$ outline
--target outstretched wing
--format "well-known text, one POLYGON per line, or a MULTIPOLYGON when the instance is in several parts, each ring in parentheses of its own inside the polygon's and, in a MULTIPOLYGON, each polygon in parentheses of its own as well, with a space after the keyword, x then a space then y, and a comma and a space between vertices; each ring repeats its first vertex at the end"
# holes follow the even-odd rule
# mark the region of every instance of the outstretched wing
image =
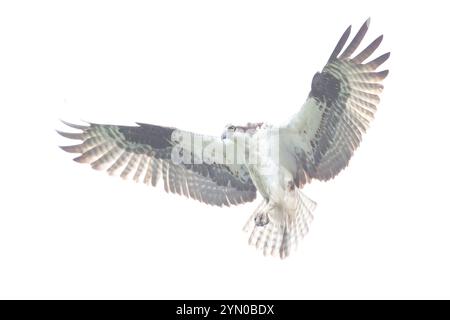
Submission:
POLYGON ((383 89, 381 82, 388 74, 388 70, 376 71, 378 67, 389 58, 390 53, 386 53, 367 63, 364 63, 380 45, 383 37, 381 35, 357 55, 353 55, 362 41, 368 29, 370 20, 367 20, 360 29, 348 46, 344 49, 345 44, 350 34, 351 26, 345 31, 322 71, 314 76, 308 98, 302 108, 290 121, 284 129, 292 142, 291 147, 297 161, 297 175, 295 181, 296 185, 300 186, 308 182, 313 178, 321 180, 327 180, 334 177, 347 166, 354 152, 358 147, 365 132, 374 116, 379 100, 379 95, 383 89))
POLYGON ((105 169, 110 174, 120 173, 121 177, 125 179, 132 176, 136 183, 140 181, 155 186, 159 180, 163 180, 165 191, 179 194, 208 204, 220 206, 236 205, 254 200, 256 196, 256 189, 245 166, 240 164, 213 163, 212 159, 202 162, 204 149, 208 146, 210 150, 214 150, 214 145, 221 147, 223 143, 219 138, 198 135, 172 128, 140 123, 136 126, 125 126, 96 124, 90 123, 87 127, 63 122, 67 125, 82 131, 77 133, 57 132, 66 138, 81 140, 82 144, 60 147, 67 152, 82 154, 73 160, 82 163, 89 163, 92 168, 99 170, 105 169))

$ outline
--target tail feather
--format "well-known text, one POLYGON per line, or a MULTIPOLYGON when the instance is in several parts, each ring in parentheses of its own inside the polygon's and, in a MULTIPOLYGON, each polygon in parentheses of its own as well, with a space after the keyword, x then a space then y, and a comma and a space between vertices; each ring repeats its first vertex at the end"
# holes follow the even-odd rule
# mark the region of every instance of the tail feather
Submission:
POLYGON ((244 231, 251 232, 249 239, 249 244, 256 247, 259 250, 263 251, 264 255, 278 256, 282 259, 288 257, 292 250, 297 248, 298 241, 304 237, 309 230, 309 225, 313 218, 312 214, 317 204, 297 189, 295 200, 292 206, 288 207, 284 204, 279 204, 264 200, 256 209, 244 227, 244 231), (265 226, 260 223, 262 216, 268 218, 265 226))

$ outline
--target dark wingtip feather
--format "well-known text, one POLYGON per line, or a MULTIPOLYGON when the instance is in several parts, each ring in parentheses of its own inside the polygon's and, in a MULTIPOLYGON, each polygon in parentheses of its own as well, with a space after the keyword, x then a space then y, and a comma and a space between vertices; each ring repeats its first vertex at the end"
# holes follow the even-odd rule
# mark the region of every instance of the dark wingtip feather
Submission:
POLYGON ((373 70, 377 69, 377 68, 385 62, 390 56, 390 52, 388 52, 371 61, 366 64, 366 66, 373 70))
POLYGON ((351 60, 355 63, 361 63, 369 57, 378 47, 381 43, 383 39, 383 35, 381 35, 377 38, 370 44, 360 53, 355 57, 351 60))
POLYGON ((61 149, 67 152, 72 153, 80 153, 82 152, 81 147, 81 145, 73 145, 71 146, 59 146, 61 149))
POLYGON ((72 133, 64 132, 57 130, 56 131, 57 133, 62 136, 69 139, 79 140, 83 140, 84 138, 82 133, 72 133))
POLYGON ((368 30, 370 23, 370 19, 369 17, 361 27, 349 45, 344 51, 339 58, 344 59, 350 57, 358 47, 359 46, 368 30))
POLYGON ((82 155, 73 159, 73 161, 74 161, 78 163, 89 163, 89 158, 87 157, 83 154, 82 155))
POLYGON ((364 73, 365 77, 367 77, 367 79, 369 79, 373 82, 379 82, 383 80, 388 76, 389 72, 389 70, 385 70, 377 72, 372 72, 364 73))
POLYGON ((66 125, 73 128, 83 130, 88 128, 88 126, 84 126, 70 123, 60 119, 61 122, 66 125))
POLYGON ((389 70, 384 70, 377 73, 378 74, 378 78, 380 81, 385 79, 388 75, 389 74, 389 70))
POLYGON ((346 42, 347 41, 351 31, 351 26, 349 26, 343 34, 338 42, 329 59, 328 58, 328 62, 335 60, 343 48, 346 42))

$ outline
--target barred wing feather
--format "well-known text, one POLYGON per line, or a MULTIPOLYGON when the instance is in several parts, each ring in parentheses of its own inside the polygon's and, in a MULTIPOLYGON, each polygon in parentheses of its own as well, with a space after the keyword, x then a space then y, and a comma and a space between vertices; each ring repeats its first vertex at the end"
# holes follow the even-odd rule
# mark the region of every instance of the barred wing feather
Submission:
MULTIPOLYGON (((64 151, 81 154, 73 160, 82 163, 89 163, 93 169, 105 170, 111 175, 118 173, 124 179, 131 178, 137 182, 142 182, 155 186, 159 180, 163 181, 165 191, 182 195, 211 205, 224 206, 235 205, 251 201, 256 198, 256 190, 245 166, 236 164, 192 163, 174 162, 171 157, 173 149, 178 143, 172 139, 174 133, 185 133, 178 129, 140 123, 136 126, 126 126, 95 124, 91 122, 87 127, 64 122, 68 126, 82 131, 75 133, 57 131, 63 136, 70 139, 82 140, 81 144, 61 147, 64 151)), ((192 151, 179 146, 182 152, 192 153, 192 151)))
POLYGON ((360 143, 373 118, 380 100, 379 95, 383 89, 382 81, 388 74, 388 70, 377 71, 378 67, 389 58, 390 53, 386 53, 367 63, 364 63, 378 47, 382 40, 382 35, 377 38, 357 55, 352 56, 362 41, 368 29, 369 20, 367 20, 347 47, 343 50, 351 31, 350 27, 345 31, 322 71, 314 76, 308 98, 301 110, 291 119, 285 129, 295 136, 293 147, 296 155, 298 172, 295 181, 298 188, 313 179, 328 180, 334 177, 348 165, 350 159, 360 143))

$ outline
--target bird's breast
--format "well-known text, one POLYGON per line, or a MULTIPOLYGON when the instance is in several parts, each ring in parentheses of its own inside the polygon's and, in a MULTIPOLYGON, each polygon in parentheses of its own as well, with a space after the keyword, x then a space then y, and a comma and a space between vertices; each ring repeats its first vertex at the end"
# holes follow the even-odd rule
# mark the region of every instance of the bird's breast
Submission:
POLYGON ((260 193, 267 199, 269 198, 276 201, 284 198, 287 186, 292 179, 292 174, 288 168, 285 165, 286 160, 280 147, 281 147, 278 131, 273 130, 257 135, 251 142, 249 146, 249 156, 247 164, 251 178, 260 193))

